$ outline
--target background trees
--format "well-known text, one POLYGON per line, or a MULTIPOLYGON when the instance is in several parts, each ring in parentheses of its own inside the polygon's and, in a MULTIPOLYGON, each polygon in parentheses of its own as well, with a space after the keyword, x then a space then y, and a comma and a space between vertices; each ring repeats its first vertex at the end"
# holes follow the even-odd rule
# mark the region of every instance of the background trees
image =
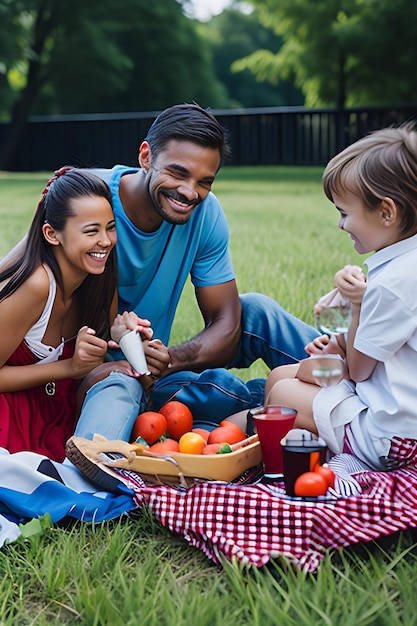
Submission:
POLYGON ((19 147, 22 130, 29 114, 159 110, 175 102, 196 100, 205 106, 219 107, 228 105, 223 86, 215 77, 208 47, 205 41, 198 36, 195 22, 185 17, 180 4, 174 0, 160 0, 154 3, 147 0, 73 0, 0 0, 0 11, 0 117, 10 122, 8 141, 0 149, 0 170, 6 159, 11 161, 19 147))
POLYGON ((230 107, 253 107, 303 105, 304 97, 300 89, 296 88, 293 82, 285 79, 267 81, 262 75, 258 75, 243 64, 241 71, 233 71, 235 61, 255 53, 260 49, 264 50, 268 54, 273 55, 282 46, 282 38, 271 29, 263 24, 256 9, 248 14, 232 8, 225 11, 205 24, 200 25, 200 33, 208 42, 212 52, 215 72, 216 76, 226 88, 228 100, 230 107))
POLYGON ((233 65, 235 70, 250 69, 258 79, 277 83, 293 78, 294 82, 304 93, 306 106, 328 105, 341 107, 357 105, 394 104, 408 104, 417 101, 417 85, 414 76, 417 59, 417 4, 399 0, 295 0, 248 0, 258 11, 259 18, 264 25, 273 29, 276 34, 282 37, 283 45, 273 53, 267 50, 258 50, 233 65))
POLYGON ((177 102, 192 101, 215 108, 275 106, 283 105, 336 106, 387 104, 409 104, 417 101, 417 82, 413 79, 417 62, 417 4, 398 0, 246 0, 245 6, 253 6, 252 13, 242 12, 239 1, 209 22, 201 23, 184 15, 191 0, 70 0, 0 0, 0 122, 10 122, 7 138, 0 147, 0 170, 18 151, 22 130, 29 115, 101 112, 156 111, 177 102))

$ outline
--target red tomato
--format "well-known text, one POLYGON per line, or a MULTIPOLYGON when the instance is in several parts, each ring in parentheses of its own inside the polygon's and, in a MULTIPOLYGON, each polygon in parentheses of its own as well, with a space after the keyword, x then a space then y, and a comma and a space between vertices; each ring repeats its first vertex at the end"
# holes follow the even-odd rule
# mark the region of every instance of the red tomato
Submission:
POLYGON ((171 438, 167 438, 157 442, 152 445, 149 449, 153 452, 160 454, 168 454, 173 451, 178 453, 179 449, 179 443, 171 438))
POLYGON ((167 421, 164 415, 158 412, 151 411, 147 411, 138 415, 134 423, 131 436, 132 442, 135 442, 139 437, 145 440, 150 446, 164 435, 167 429, 167 421))
POLYGON ((232 444, 237 443, 245 439, 246 437, 245 433, 239 428, 234 424, 229 426, 227 423, 225 425, 217 427, 209 433, 208 444, 217 443, 227 443, 232 444))
POLYGON ((315 467, 314 471, 318 473, 325 478, 325 479, 327 483, 328 487, 334 487, 335 478, 335 474, 331 468, 326 464, 325 464, 321 466, 317 464, 315 467))
POLYGON ((315 472, 306 472, 300 475, 296 480, 294 484, 294 492, 296 496, 308 497, 312 496, 325 495, 328 488, 327 480, 318 472, 314 471, 315 472))
POLYGON ((160 408, 159 412, 166 417, 167 425, 167 430, 169 437, 179 441, 182 435, 191 430, 193 425, 193 417, 189 408, 184 404, 178 401, 168 401, 165 405, 160 408))

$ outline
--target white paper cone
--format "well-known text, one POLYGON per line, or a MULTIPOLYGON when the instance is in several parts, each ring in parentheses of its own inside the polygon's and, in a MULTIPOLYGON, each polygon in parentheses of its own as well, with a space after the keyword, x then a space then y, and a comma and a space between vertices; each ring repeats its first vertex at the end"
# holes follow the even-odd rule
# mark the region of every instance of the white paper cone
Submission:
POLYGON ((136 331, 130 331, 121 338, 119 342, 120 347, 129 363, 138 374, 150 374, 144 352, 143 343, 139 333, 136 331))

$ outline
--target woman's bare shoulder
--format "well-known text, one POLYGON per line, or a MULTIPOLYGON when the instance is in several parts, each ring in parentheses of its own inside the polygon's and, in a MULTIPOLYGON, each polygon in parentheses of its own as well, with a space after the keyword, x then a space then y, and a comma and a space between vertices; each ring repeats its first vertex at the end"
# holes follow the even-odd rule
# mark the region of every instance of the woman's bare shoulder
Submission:
MULTIPOLYGON (((25 336, 27 332, 39 318, 46 304, 50 287, 48 274, 44 268, 40 266, 31 275, 14 293, 3 299, 0 303, 0 328, 7 329, 7 336, 10 337, 11 347, 6 356, 15 349, 17 340, 21 340, 25 336)), ((7 338, 5 338, 5 343, 9 343, 7 338)))
POLYGON ((37 268, 33 272, 16 291, 6 298, 3 302, 8 305, 7 309, 11 305, 16 308, 22 308, 26 315, 37 318, 45 305, 50 291, 50 280, 46 269, 42 265, 37 268))
POLYGON ((32 293, 35 298, 43 299, 48 297, 50 289, 50 279, 47 270, 45 266, 41 265, 31 274, 22 286, 26 287, 28 291, 32 293))

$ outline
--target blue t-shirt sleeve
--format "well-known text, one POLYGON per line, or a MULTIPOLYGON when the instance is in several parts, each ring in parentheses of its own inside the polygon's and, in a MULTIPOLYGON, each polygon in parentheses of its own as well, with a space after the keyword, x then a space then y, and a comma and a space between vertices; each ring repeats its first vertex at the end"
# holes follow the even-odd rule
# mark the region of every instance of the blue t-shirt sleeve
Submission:
POLYGON ((230 255, 229 246, 229 230, 226 218, 219 202, 214 194, 210 193, 205 202, 204 219, 201 223, 201 235, 197 254, 191 270, 191 279, 193 284, 197 287, 212 286, 233 280, 235 276, 230 255))

